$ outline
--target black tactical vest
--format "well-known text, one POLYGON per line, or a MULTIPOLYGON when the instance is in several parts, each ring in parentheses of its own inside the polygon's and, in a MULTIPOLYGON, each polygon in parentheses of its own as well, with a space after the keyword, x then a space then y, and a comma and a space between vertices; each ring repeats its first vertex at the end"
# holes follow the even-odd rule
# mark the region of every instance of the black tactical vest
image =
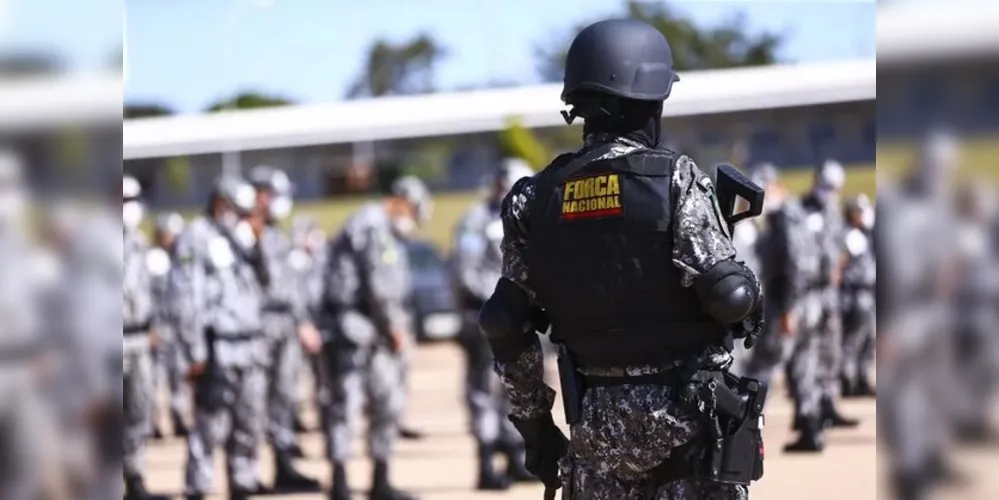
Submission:
POLYGON ((672 262, 673 250, 671 178, 677 154, 664 149, 641 149, 622 156, 601 159, 613 146, 606 143, 560 159, 536 176, 536 197, 530 213, 530 239, 527 262, 531 283, 551 319, 553 340, 564 343, 580 366, 617 367, 641 365, 661 365, 721 342, 726 330, 703 311, 693 289, 680 286, 681 272, 672 262))

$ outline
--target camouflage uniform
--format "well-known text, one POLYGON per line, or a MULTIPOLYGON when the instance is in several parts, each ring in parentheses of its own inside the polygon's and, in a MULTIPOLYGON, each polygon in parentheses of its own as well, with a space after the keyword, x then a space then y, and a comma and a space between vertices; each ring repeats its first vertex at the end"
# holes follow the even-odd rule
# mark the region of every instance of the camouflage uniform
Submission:
MULTIPOLYGON (((172 316, 169 299, 170 273, 173 266, 173 248, 152 247, 146 254, 146 264, 152 280, 153 298, 157 327, 156 331, 158 344, 154 351, 156 394, 161 393, 164 383, 169 394, 169 411, 175 426, 183 424, 183 416, 187 414, 191 396, 189 386, 184 379, 187 365, 177 339, 176 322, 172 316)), ((173 432, 182 432, 182 429, 175 428, 173 432)), ((156 417, 154 412, 154 423, 156 417)))
POLYGON ((268 415, 267 434, 274 448, 281 452, 288 452, 297 445, 293 423, 297 409, 298 377, 301 368, 302 352, 297 333, 298 325, 308 317, 304 292, 300 284, 299 277, 291 266, 290 255, 292 248, 290 239, 277 227, 269 226, 262 234, 260 244, 269 268, 271 283, 267 290, 262 321, 266 337, 268 354, 267 379, 267 409, 268 415))
MULTIPOLYGON (((704 431, 701 418, 679 400, 672 387, 651 385, 620 385, 591 388, 583 395, 581 421, 572 427, 569 453, 560 463, 565 498, 607 499, 644 498, 653 479, 650 471, 664 461, 673 449, 688 442, 704 431)), ((689 286, 697 275, 735 254, 727 229, 721 227, 716 202, 697 186, 706 177, 687 156, 681 156, 676 160, 672 183, 675 246, 673 261, 684 273, 684 284, 689 286)), ((552 409, 555 392, 544 383, 544 365, 540 343, 532 338, 532 345, 510 362, 495 362, 495 369, 511 400, 511 418, 522 420, 541 418, 552 409)), ((502 213, 504 228, 502 276, 523 289, 536 305, 536 296, 531 284, 526 257, 530 239, 529 210, 536 195, 535 178, 518 181, 504 201, 502 213)), ((692 498, 727 500, 748 498, 748 487, 695 480, 679 480, 659 486, 653 499, 692 498)), ((662 366, 636 366, 610 370, 597 370, 580 367, 580 372, 589 376, 635 376, 667 371, 682 365, 682 360, 665 360, 662 366)), ((615 146, 608 155, 623 155, 642 147, 628 139, 593 133, 587 136, 587 146, 614 141, 615 146)), ((700 367, 726 369, 732 362, 731 355, 721 347, 706 349, 697 360, 700 367)))
POLYGON ((491 294, 501 275, 502 267, 502 254, 500 247, 503 237, 503 228, 498 206, 488 203, 482 203, 473 207, 460 221, 455 230, 454 274, 459 295, 468 298, 465 302, 468 309, 463 311, 464 327, 461 340, 466 350, 467 360, 465 379, 465 390, 466 404, 472 419, 472 431, 477 443, 513 445, 520 447, 522 440, 519 434, 506 417, 510 412, 508 399, 501 385, 492 370, 493 360, 492 353, 488 343, 478 330, 477 320, 479 308, 491 294))
POLYGON ((877 277, 877 266, 870 232, 862 228, 851 228, 845 235, 848 258, 843 271, 841 294, 843 317, 843 335, 844 339, 842 372, 844 380, 853 387, 858 381, 866 378, 870 366, 865 357, 865 348, 874 342, 876 323, 876 307, 874 291, 877 277))
POLYGON ((122 318, 123 332, 124 375, 123 382, 124 393, 123 407, 125 412, 124 447, 125 451, 124 470, 125 477, 141 477, 143 473, 146 443, 151 434, 155 402, 154 368, 148 334, 158 327, 152 323, 156 318, 153 297, 153 282, 146 261, 148 247, 142 235, 135 231, 126 231, 124 235, 124 272, 122 284, 123 309, 122 318))
POLYGON ((411 317, 405 308, 411 289, 409 264, 404 244, 394 233, 387 213, 380 205, 373 203, 364 207, 347 221, 341 233, 331 242, 329 261, 324 278, 324 296, 334 310, 326 331, 324 374, 331 398, 326 426, 330 461, 343 464, 352 454, 351 444, 358 414, 365 402, 370 420, 367 435, 369 455, 376 461, 389 459, 397 436, 398 421, 405 404, 405 391, 403 381, 403 353, 393 353, 388 346, 388 337, 393 329, 411 331, 411 317))
POLYGON ((818 327, 819 341, 819 381, 824 398, 835 398, 839 393, 841 368, 843 352, 842 329, 839 289, 835 278, 840 272, 843 256, 843 245, 844 223, 839 204, 832 200, 821 201, 814 195, 806 197, 803 204, 808 212, 807 225, 818 236, 822 251, 821 267, 822 277, 817 283, 816 293, 822 306, 818 327))
POLYGON ((765 383, 770 383, 779 367, 788 362, 796 409, 798 415, 817 416, 820 393, 817 386, 817 340, 815 326, 818 320, 817 298, 808 288, 818 275, 818 244, 806 226, 806 213, 797 200, 790 199, 777 211, 767 216, 767 227, 760 243, 761 265, 761 277, 766 295, 766 326, 763 335, 752 352, 746 375, 765 383), (780 331, 781 318, 790 313, 795 320, 793 336, 785 338, 780 331))
POLYGON ((195 382, 195 421, 189 437, 186 476, 187 493, 192 495, 207 494, 212 487, 214 467, 213 458, 215 446, 225 444, 229 490, 248 494, 258 488, 254 467, 262 424, 264 384, 263 366, 266 359, 263 342, 261 317, 262 295, 261 284, 244 253, 216 222, 203 215, 192 222, 177 240, 177 264, 171 274, 172 305, 179 322, 179 338, 190 363, 207 364, 206 371, 195 382))

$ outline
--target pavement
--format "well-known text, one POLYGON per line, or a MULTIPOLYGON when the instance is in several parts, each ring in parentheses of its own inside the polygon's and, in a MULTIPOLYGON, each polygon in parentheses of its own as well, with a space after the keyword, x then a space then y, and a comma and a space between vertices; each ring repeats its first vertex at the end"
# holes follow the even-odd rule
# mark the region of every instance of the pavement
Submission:
MULTIPOLYGON (((404 418, 407 424, 426 433, 427 437, 419 441, 399 441, 397 454, 392 463, 392 477, 397 486, 417 494, 423 500, 465 500, 486 499, 537 500, 543 497, 540 485, 518 485, 504 493, 479 493, 474 491, 476 466, 474 443, 467 431, 468 422, 462 399, 462 353, 454 344, 435 344, 420 347, 415 357, 410 379, 411 399, 404 418)), ((784 455, 781 451, 783 444, 790 440, 791 406, 782 387, 771 389, 764 432, 766 451, 765 476, 751 487, 751 498, 782 500, 856 500, 888 498, 878 489, 879 467, 875 430, 876 403, 874 399, 841 401, 841 413, 861 419, 860 428, 848 430, 832 430, 827 433, 827 450, 816 456, 784 455)), ((183 474, 186 446, 184 440, 169 438, 152 444, 148 461, 147 485, 152 492, 180 496, 183 489, 183 474)), ((956 460, 977 481, 969 488, 951 492, 943 498, 978 500, 999 498, 999 480, 988 465, 997 463, 995 450, 963 453, 956 460)), ((299 468, 328 485, 331 473, 324 457, 324 443, 319 431, 302 435, 302 445, 307 457, 298 461, 299 468)), ((362 455, 349 463, 348 474, 357 499, 363 498, 370 481, 371 465, 363 456, 364 442, 359 436, 354 449, 362 455)), ((260 477, 266 484, 274 477, 270 453, 265 447, 261 454, 260 477)), ((225 484, 222 454, 220 449, 216 456, 216 485, 221 495, 225 484)), ((321 493, 293 495, 269 495, 261 498, 300 500, 324 498, 321 493)), ((315 411, 309 411, 305 421, 315 428, 315 411)), ((556 400, 556 422, 561 421, 561 404, 556 400)))

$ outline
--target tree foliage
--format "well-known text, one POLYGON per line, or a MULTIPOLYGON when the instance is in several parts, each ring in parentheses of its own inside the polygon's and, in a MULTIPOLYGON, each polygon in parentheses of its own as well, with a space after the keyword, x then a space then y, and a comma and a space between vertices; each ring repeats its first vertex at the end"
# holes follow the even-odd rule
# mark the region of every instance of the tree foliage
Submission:
POLYGON ((349 87, 346 95, 347 99, 430 93, 435 92, 434 71, 437 64, 445 56, 445 49, 429 35, 421 34, 407 42, 395 44, 382 40, 377 41, 369 50, 361 73, 349 87))
POLYGON ((206 112, 214 112, 237 109, 242 110, 284 106, 294 104, 293 100, 284 97, 249 91, 245 91, 239 93, 232 97, 222 99, 213 103, 207 107, 206 112))
MULTIPOLYGON (((748 31, 744 14, 739 13, 720 25, 712 27, 699 27, 666 4, 628 0, 625 6, 625 17, 646 22, 657 28, 665 35, 671 46, 676 69, 682 71, 764 65, 777 63, 777 52, 783 40, 780 35, 772 33, 755 34, 748 31)), ((556 45, 545 44, 537 47, 538 70, 542 79, 549 82, 560 81, 563 75, 566 53, 573 37, 587 25, 576 26, 569 37, 564 38, 556 45)))
POLYGON ((123 118, 130 119, 154 117, 174 115, 174 111, 167 106, 161 104, 151 103, 126 103, 123 108, 123 118))

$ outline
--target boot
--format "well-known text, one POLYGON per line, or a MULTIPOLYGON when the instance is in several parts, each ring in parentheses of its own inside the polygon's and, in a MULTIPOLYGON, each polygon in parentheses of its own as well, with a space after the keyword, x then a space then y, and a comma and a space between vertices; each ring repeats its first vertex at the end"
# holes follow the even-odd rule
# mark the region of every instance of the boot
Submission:
POLYGON ((343 463, 334 463, 333 468, 333 474, 332 487, 330 495, 330 500, 350 500, 350 491, 346 476, 345 467, 343 463))
POLYGON ((897 500, 925 500, 928 492, 927 483, 921 474, 905 473, 897 473, 893 479, 893 486, 895 495, 897 500))
POLYGON ((370 495, 370 500, 416 500, 416 497, 402 491, 396 489, 391 486, 388 477, 388 468, 387 463, 383 460, 379 460, 375 462, 374 473, 370 495))
POLYGON ((407 426, 399 426, 399 435, 401 439, 408 440, 421 440, 425 437, 423 433, 407 426))
POLYGON ((507 463, 507 477, 514 482, 524 483, 533 482, 537 482, 540 480, 525 468, 525 450, 523 445, 506 445, 503 450, 507 463))
POLYGON ((204 495, 199 493, 200 494, 188 494, 184 496, 185 500, 204 500, 204 495))
POLYGON ((148 492, 145 487, 143 478, 140 476, 125 477, 125 491, 124 500, 169 500, 169 497, 160 495, 153 495, 148 492))
POLYGON ((174 436, 180 438, 186 438, 189 433, 187 426, 182 416, 176 412, 172 412, 171 418, 172 422, 173 432, 174 436))
POLYGON ((876 392, 868 377, 865 375, 859 377, 854 389, 853 397, 876 397, 876 392))
POLYGON ((476 489, 480 491, 503 491, 509 489, 509 482, 507 478, 498 475, 495 471, 493 461, 496 449, 492 444, 480 443, 478 449, 478 459, 479 463, 478 478, 476 489))
POLYGON ((928 461, 924 469, 923 477, 931 484, 937 484, 954 487, 967 484, 968 478, 963 474, 954 469, 950 462, 944 457, 942 453, 936 452, 928 461))
POLYGON ((305 425, 298 413, 299 412, 295 412, 293 423, 294 431, 297 433, 306 433, 310 431, 305 425))
POLYGON ((849 378, 845 376, 840 376, 840 384, 841 388, 840 393, 843 398, 851 398, 856 396, 856 386, 849 378))
POLYGON ((287 451, 290 456, 294 458, 305 458, 304 452, 300 445, 296 441, 296 443, 291 444, 287 451))
POLYGON ((822 416, 822 423, 825 428, 856 428, 859 424, 859 420, 847 418, 841 415, 836 408, 832 398, 825 395, 821 401, 820 411, 822 416))
POLYGON ((235 489, 230 491, 228 496, 228 500, 250 500, 251 492, 235 489))
POLYGON ((784 453, 817 453, 822 451, 824 447, 821 424, 819 419, 814 417, 803 417, 799 419, 801 422, 801 430, 797 440, 784 446, 784 453))
POLYGON ((275 454, 275 476, 273 489, 277 491, 286 492, 313 492, 320 491, 320 485, 317 481, 304 475, 295 468, 292 461, 292 457, 286 452, 275 454))
POLYGON ((165 436, 161 429, 159 424, 154 424, 153 427, 152 439, 158 441, 163 440, 165 436))

